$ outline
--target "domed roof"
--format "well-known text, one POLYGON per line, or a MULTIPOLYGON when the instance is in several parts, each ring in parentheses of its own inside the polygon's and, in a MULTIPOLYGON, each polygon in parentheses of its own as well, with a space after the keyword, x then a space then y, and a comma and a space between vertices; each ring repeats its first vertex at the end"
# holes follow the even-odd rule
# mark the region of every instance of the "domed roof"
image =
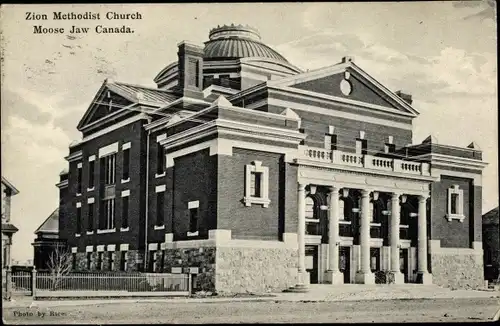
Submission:
POLYGON ((231 58, 260 57, 273 59, 287 63, 289 62, 280 54, 260 41, 261 38, 258 30, 249 26, 237 25, 230 24, 231 26, 226 25, 212 29, 209 34, 209 41, 205 42, 204 55, 204 59, 231 58))

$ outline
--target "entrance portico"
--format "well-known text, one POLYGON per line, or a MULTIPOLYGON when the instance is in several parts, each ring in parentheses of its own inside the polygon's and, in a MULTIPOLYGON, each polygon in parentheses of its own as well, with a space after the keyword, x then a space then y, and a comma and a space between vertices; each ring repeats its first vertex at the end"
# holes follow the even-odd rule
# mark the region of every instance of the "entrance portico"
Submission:
MULTIPOLYGON (((299 261, 299 275, 307 277, 305 262, 305 246, 316 244, 322 236, 321 231, 316 236, 317 240, 313 243, 308 239, 313 239, 314 235, 303 233, 311 230, 309 224, 320 223, 318 230, 328 230, 325 243, 319 246, 318 283, 341 284, 348 280, 352 283, 367 284, 375 284, 375 271, 385 270, 394 284, 403 284, 405 280, 428 284, 432 279, 427 267, 427 214, 426 202, 429 197, 429 184, 433 179, 424 173, 410 175, 391 171, 381 173, 372 169, 340 169, 329 166, 313 164, 304 160, 296 160, 299 165, 298 171, 299 261), (318 216, 306 217, 307 204, 318 201, 315 192, 322 192, 327 203, 316 203, 318 216), (417 223, 401 222, 401 218, 408 215, 413 219, 418 216, 417 223), (404 215, 401 211, 402 207, 412 207, 409 213, 407 208, 404 215), (400 234, 406 234, 405 239, 401 239, 400 234), (349 266, 352 271, 345 270, 345 266, 349 266), (321 227, 322 220, 327 227, 321 227), (407 234, 415 234, 414 239, 407 234), (340 270, 339 261, 344 269, 340 270), (410 198, 412 203, 419 204, 409 205, 410 198), (350 273, 349 277, 343 273, 350 273)), ((301 279, 302 284, 308 284, 305 280, 301 279)), ((421 165, 418 171, 423 171, 421 165)))

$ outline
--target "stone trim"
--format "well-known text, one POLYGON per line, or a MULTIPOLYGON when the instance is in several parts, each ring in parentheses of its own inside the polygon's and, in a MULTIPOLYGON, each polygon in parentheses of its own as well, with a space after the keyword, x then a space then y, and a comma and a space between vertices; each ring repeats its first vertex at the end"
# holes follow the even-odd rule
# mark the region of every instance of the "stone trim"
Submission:
POLYGON ((120 244, 119 252, 120 251, 128 251, 129 249, 129 244, 120 244))
POLYGON ((430 254, 435 255, 483 255, 482 243, 478 242, 472 242, 472 248, 448 248, 440 246, 440 240, 428 240, 428 250, 430 254))
POLYGON ((71 253, 77 253, 77 247, 72 247, 71 249, 71 253))
POLYGON ((88 161, 91 162, 96 160, 96 156, 94 155, 92 155, 88 157, 88 161))
POLYGON ((156 138, 156 141, 159 142, 166 139, 167 138, 167 134, 165 133, 160 135, 159 134, 156 138))
POLYGON ((107 246, 107 251, 115 251, 116 249, 116 245, 114 244, 110 244, 108 245, 107 246))
POLYGON ((87 203, 90 204, 95 203, 95 199, 96 198, 92 197, 87 199, 87 203))
POLYGON ((98 156, 101 157, 108 155, 114 154, 114 153, 118 152, 118 142, 116 142, 109 145, 99 148, 98 156))
POLYGON ((126 150, 131 148, 131 142, 126 142, 128 143, 124 143, 122 146, 122 150, 126 150))
POLYGON ((245 165, 245 195, 243 199, 245 206, 250 206, 253 204, 261 204, 264 208, 268 207, 270 203, 269 194, 269 168, 261 165, 263 163, 260 161, 253 161, 252 164, 245 165), (251 196, 251 176, 252 172, 261 173, 260 183, 259 187, 260 187, 261 197, 255 197, 251 196))
POLYGON ((77 202, 76 204, 76 208, 81 208, 81 202, 77 202))
POLYGON ((199 200, 195 200, 197 201, 192 201, 188 202, 188 209, 199 208, 199 200))
POLYGON ((165 192, 166 188, 166 185, 159 185, 155 187, 155 192, 157 193, 161 192, 165 192))
POLYGON ((93 252, 94 250, 94 248, 91 244, 91 246, 86 246, 86 252, 88 253, 89 252, 93 252))
POLYGON ((465 217, 463 213, 463 189, 459 189, 459 185, 453 185, 452 187, 447 190, 447 212, 446 216, 449 222, 450 222, 454 219, 458 219, 462 223, 465 217), (454 194, 459 196, 458 197, 455 208, 456 213, 452 214, 452 197, 454 194))
POLYGON ((448 170, 438 169, 433 167, 431 170, 431 175, 439 178, 440 179, 442 174, 443 175, 454 176, 465 178, 473 179, 474 186, 482 186, 482 178, 481 174, 471 173, 467 172, 463 172, 448 170))
POLYGON ((104 252, 105 250, 105 245, 97 245, 97 252, 104 252))
POLYGON ((306 114, 309 112, 330 116, 342 118, 359 121, 363 121, 384 126, 400 128, 400 129, 411 130, 413 126, 409 123, 406 123, 388 120, 388 119, 372 117, 356 113, 345 112, 336 110, 326 109, 322 107, 314 105, 303 104, 298 102, 292 101, 280 100, 282 99, 269 98, 267 104, 286 108, 290 108, 295 111, 297 110, 306 114))
POLYGON ((150 251, 154 251, 158 250, 158 243, 149 243, 148 246, 148 250, 150 251))
POLYGON ((166 233, 165 236, 165 243, 172 243, 173 241, 173 233, 166 233))
POLYGON ((126 197, 130 196, 130 190, 125 190, 121 192, 121 197, 126 197))

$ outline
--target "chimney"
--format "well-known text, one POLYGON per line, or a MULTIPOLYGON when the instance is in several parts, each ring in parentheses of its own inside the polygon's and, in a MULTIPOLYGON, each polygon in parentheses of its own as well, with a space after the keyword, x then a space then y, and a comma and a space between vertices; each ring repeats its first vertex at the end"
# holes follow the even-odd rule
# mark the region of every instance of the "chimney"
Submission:
POLYGON ((400 90, 399 90, 394 93, 397 95, 406 102, 410 105, 411 105, 413 101, 412 100, 412 95, 404 93, 400 90))
POLYGON ((178 86, 181 91, 183 96, 195 98, 203 98, 203 56, 204 52, 203 47, 201 47, 184 41, 178 44, 178 56, 179 82, 178 86))

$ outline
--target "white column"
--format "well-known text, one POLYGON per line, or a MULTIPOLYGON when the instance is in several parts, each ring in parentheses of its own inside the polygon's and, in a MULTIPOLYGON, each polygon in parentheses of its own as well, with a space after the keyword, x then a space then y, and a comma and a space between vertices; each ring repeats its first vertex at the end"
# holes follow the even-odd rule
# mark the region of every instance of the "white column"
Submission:
POLYGON ((400 270, 400 263, 399 261, 400 255, 400 207, 399 200, 400 194, 398 193, 392 193, 391 202, 391 212, 390 235, 390 252, 391 262, 390 271, 394 276, 394 280, 395 284, 404 284, 404 276, 400 270))
POLYGON ((328 249, 329 255, 329 266, 328 270, 326 274, 326 282, 333 284, 343 284, 343 274, 339 270, 339 247, 340 243, 339 224, 339 188, 335 186, 330 188, 328 207, 329 205, 329 245, 328 249))
POLYGON ((305 184, 298 184, 298 285, 305 285, 309 283, 307 279, 307 274, 305 266, 305 211, 306 207, 305 202, 306 195, 305 190, 305 184))
POLYGON ((364 284, 375 284, 374 275, 371 271, 370 266, 370 215, 369 217, 370 208, 369 210, 370 200, 369 196, 370 192, 369 190, 361 190, 361 214, 360 237, 361 261, 361 265, 359 270, 356 276, 356 282, 364 284))
POLYGON ((418 258, 417 256, 418 264, 418 268, 417 282, 425 284, 432 284, 432 275, 428 272, 427 265, 427 225, 426 206, 427 196, 419 195, 418 214, 418 239, 417 243, 418 247, 418 258))

